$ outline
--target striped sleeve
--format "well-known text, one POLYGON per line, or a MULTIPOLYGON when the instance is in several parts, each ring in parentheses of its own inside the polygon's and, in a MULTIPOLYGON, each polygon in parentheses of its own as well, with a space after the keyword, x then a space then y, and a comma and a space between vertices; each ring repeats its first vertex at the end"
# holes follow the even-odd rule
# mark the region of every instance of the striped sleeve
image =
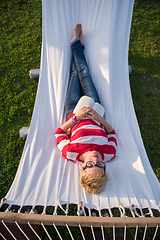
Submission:
POLYGON ((109 144, 112 148, 112 152, 113 150, 114 155, 111 159, 111 160, 115 157, 117 149, 117 137, 115 132, 113 129, 113 131, 107 134, 108 140, 108 146, 109 144))
POLYGON ((66 136, 66 132, 60 128, 58 128, 55 134, 55 135, 57 142, 57 146, 62 153, 65 158, 66 158, 66 155, 68 154, 66 154, 68 143, 69 145, 70 141, 67 135, 66 136))

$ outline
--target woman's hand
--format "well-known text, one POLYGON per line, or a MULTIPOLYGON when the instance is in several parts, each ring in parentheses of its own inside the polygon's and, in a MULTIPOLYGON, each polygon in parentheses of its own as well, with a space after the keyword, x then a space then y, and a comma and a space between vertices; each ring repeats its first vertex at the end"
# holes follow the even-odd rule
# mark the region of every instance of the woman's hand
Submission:
POLYGON ((93 120, 100 121, 101 121, 101 117, 102 118, 96 111, 91 108, 90 107, 89 115, 88 113, 88 118, 93 120))
POLYGON ((107 134, 113 131, 113 129, 109 123, 100 115, 94 110, 90 108, 89 112, 88 113, 87 118, 90 119, 98 121, 102 124, 105 129, 105 130, 107 134))
POLYGON ((92 109, 88 107, 84 107, 80 109, 76 114, 76 116, 77 120, 90 119, 91 117, 90 118, 90 113, 92 110, 92 109))
POLYGON ((76 116, 77 120, 88 119, 90 119, 100 121, 101 117, 102 118, 96 111, 89 107, 84 107, 80 109, 76 114, 76 116))
MULTIPOLYGON (((90 117, 89 116, 90 112, 92 109, 88 107, 84 107, 82 108, 77 112, 75 116, 76 116, 77 120, 88 119, 92 118, 90 117)), ((73 123, 71 119, 70 119, 62 125, 61 128, 63 130, 66 132, 67 132, 69 128, 73 125, 73 123)))

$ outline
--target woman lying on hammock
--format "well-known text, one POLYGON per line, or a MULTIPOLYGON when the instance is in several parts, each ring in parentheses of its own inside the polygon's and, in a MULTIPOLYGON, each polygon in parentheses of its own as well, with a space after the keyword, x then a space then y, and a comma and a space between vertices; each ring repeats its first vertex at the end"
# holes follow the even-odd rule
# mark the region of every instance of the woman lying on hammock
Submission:
POLYGON ((112 160, 116 153, 116 148, 117 144, 115 131, 103 117, 87 105, 88 96, 100 105, 100 100, 93 82, 91 78, 83 51, 83 45, 81 44, 82 36, 82 25, 78 23, 74 29, 74 35, 71 42, 72 56, 70 72, 70 79, 66 99, 65 107, 67 120, 61 127, 57 129, 56 133, 57 145, 65 158, 81 165, 80 178, 80 185, 88 192, 95 194, 97 194, 104 190, 107 180, 107 176, 105 164, 104 162, 112 160), (80 110, 76 111, 77 107, 76 106, 79 100, 85 101, 86 97, 86 102, 80 110))

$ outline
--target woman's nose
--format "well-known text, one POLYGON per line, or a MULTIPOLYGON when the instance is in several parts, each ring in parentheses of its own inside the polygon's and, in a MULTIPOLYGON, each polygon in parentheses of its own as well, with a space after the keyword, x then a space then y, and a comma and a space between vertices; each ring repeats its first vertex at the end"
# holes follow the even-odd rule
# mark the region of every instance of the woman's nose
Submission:
POLYGON ((97 156, 94 156, 93 159, 94 163, 97 164, 98 160, 97 156))

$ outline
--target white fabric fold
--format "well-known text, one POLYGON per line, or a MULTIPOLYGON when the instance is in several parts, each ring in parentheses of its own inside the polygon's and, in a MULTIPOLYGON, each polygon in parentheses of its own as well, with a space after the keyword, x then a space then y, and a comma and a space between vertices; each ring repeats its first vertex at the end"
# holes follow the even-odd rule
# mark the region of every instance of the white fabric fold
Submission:
POLYGON ((105 208, 118 207, 120 202, 125 207, 129 207, 133 204, 138 207, 143 208, 151 208, 160 209, 160 185, 152 169, 145 151, 139 128, 133 106, 129 82, 128 61, 128 52, 131 21, 134 1, 132 0, 64 0, 42 0, 42 48, 40 74, 38 89, 28 137, 26 141, 15 179, 6 196, 8 204, 27 205, 41 205, 46 206, 50 205, 55 206, 57 202, 57 199, 61 199, 61 204, 72 203, 78 204, 81 200, 86 207, 100 209, 105 208), (82 23, 84 36, 85 53, 89 67, 90 73, 100 96, 101 102, 105 109, 105 118, 112 125, 116 132, 118 140, 117 154, 113 161, 107 163, 107 171, 109 180, 104 192, 97 195, 87 194, 79 185, 79 170, 80 166, 72 162, 65 160, 56 146, 55 133, 56 129, 64 122, 64 106, 65 98, 69 76, 71 54, 70 43, 72 37, 73 29, 77 23, 82 23))

